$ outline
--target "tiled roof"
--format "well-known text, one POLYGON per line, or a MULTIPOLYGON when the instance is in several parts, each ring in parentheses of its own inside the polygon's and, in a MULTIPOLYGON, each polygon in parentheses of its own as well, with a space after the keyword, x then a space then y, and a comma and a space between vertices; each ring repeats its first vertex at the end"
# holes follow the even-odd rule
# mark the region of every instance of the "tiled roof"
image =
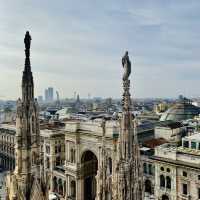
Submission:
POLYGON ((144 142, 144 146, 154 149, 156 146, 159 146, 163 144, 169 142, 163 138, 154 138, 156 139, 151 139, 144 142))

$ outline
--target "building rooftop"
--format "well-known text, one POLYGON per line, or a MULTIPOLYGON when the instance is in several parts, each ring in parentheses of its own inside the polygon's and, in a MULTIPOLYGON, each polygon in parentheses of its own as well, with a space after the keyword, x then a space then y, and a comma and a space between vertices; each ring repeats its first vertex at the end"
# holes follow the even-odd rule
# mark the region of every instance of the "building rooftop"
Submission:
POLYGON ((194 135, 184 137, 184 139, 188 140, 192 140, 199 141, 200 143, 200 133, 195 133, 197 134, 192 134, 194 135))
POLYGON ((168 120, 170 121, 164 121, 160 122, 155 126, 160 127, 166 127, 172 129, 174 129, 179 128, 185 126, 180 122, 179 122, 168 120))
POLYGON ((168 142, 168 141, 162 138, 153 138, 155 139, 151 139, 144 142, 144 144, 145 146, 150 148, 153 149, 158 146, 159 146, 168 142))
POLYGON ((197 164, 199 169, 200 163, 200 150, 188 148, 181 147, 183 146, 178 147, 174 144, 170 143, 166 143, 155 148, 155 155, 153 156, 155 160, 156 159, 161 160, 166 162, 170 162, 174 163, 178 165, 179 164, 191 166, 195 166, 196 168, 197 164))
POLYGON ((64 135, 63 131, 56 130, 42 129, 44 130, 40 130, 40 136, 45 137, 54 137, 62 135, 64 136, 64 135))
MULTIPOLYGON (((97 135, 102 136, 103 132, 102 125, 101 127, 102 120, 97 120, 81 121, 75 120, 77 121, 69 121, 65 123, 65 131, 70 132, 76 132, 91 133, 97 135)), ((108 120, 110 121, 106 121, 106 131, 105 135, 108 137, 113 137, 113 134, 117 133, 118 135, 119 129, 119 125, 116 121, 108 120)))
POLYGON ((176 121, 180 121, 184 120, 191 119, 200 114, 200 108, 193 105, 192 104, 190 101, 189 101, 184 100, 180 101, 167 110, 165 113, 163 113, 160 119, 160 121, 165 121, 169 120, 176 121))

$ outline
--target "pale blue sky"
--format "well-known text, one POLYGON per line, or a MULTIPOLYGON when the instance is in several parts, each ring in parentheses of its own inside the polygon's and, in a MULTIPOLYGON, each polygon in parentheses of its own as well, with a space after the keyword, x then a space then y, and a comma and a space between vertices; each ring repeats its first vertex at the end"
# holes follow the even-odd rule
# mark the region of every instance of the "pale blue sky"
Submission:
POLYGON ((60 91, 61 97, 72 97, 75 90, 83 98, 89 93, 93 96, 114 97, 121 97, 121 77, 122 73, 121 58, 125 50, 129 50, 132 63, 132 72, 131 79, 132 87, 131 92, 133 97, 175 97, 181 94, 188 96, 200 96, 199 86, 200 82, 200 0, 194 0, 83 0, 76 1, 60 0, 0 0, 0 94, 0 98, 15 99, 21 95, 21 79, 24 62, 24 47, 23 40, 25 31, 29 30, 32 36, 31 62, 34 75, 36 95, 41 95, 46 87, 53 86, 60 91))

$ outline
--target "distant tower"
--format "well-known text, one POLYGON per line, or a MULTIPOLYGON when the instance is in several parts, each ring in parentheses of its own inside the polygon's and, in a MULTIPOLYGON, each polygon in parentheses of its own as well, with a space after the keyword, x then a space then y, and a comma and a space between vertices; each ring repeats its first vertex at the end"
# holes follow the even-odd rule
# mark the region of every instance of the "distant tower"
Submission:
POLYGON ((45 89, 45 101, 48 102, 52 102, 54 99, 54 94, 53 87, 47 87, 49 88, 45 89))
POLYGON ((36 99, 34 99, 34 87, 33 78, 31 70, 30 59, 30 49, 31 37, 27 30, 24 41, 25 45, 25 54, 26 56, 25 61, 25 65, 23 73, 22 82, 22 98, 17 101, 16 126, 16 150, 15 148, 16 156, 16 164, 14 173, 12 176, 10 186, 8 186, 8 193, 9 199, 24 200, 30 200, 37 199, 39 194, 41 196, 40 199, 44 199, 40 185, 40 138, 39 119, 38 115, 39 111, 38 104, 36 99))
POLYGON ((76 103, 80 103, 80 97, 78 93, 77 96, 76 103))
POLYGON ((131 63, 129 59, 128 53, 127 51, 122 60, 122 64, 124 69, 123 82, 123 90, 124 88, 122 103, 123 108, 121 121, 120 122, 120 132, 118 141, 118 145, 117 160, 115 168, 116 176, 116 185, 113 187, 116 188, 115 193, 113 196, 113 200, 142 200, 143 198, 142 180, 142 176, 140 156, 139 145, 138 145, 136 125, 136 119, 133 124, 131 100, 129 91, 130 83, 129 76, 131 72, 131 63))
POLYGON ((48 94, 49 100, 51 103, 54 99, 54 92, 53 87, 49 87, 48 90, 48 94))

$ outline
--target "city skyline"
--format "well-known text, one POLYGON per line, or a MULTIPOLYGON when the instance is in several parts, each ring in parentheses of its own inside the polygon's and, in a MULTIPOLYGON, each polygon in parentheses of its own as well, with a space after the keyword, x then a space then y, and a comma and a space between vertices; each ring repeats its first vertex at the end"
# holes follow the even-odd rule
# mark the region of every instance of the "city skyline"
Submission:
POLYGON ((2 9, 0 14, 0 18, 2 22, 0 34, 0 47, 1 51, 0 60, 1 71, 0 76, 0 99, 17 99, 20 95, 21 75, 22 75, 24 59, 23 45, 21 37, 27 29, 29 30, 34 42, 31 49, 31 60, 32 70, 35 78, 36 96, 43 95, 44 88, 50 85, 58 89, 62 98, 73 96, 75 90, 82 97, 87 97, 88 93, 94 96, 110 97, 119 98, 121 95, 121 75, 122 73, 121 58, 125 50, 129 50, 130 57, 132 61, 132 85, 131 92, 134 96, 139 98, 152 97, 176 97, 180 94, 191 97, 200 95, 198 90, 195 86, 199 84, 198 74, 200 74, 198 53, 200 49, 199 30, 198 23, 200 3, 198 0, 192 1, 133 1, 111 1, 107 2, 87 1, 78 4, 66 1, 59 1, 59 3, 46 1, 41 2, 37 1, 27 3, 25 0, 20 1, 9 2, 1 1, 2 9))

